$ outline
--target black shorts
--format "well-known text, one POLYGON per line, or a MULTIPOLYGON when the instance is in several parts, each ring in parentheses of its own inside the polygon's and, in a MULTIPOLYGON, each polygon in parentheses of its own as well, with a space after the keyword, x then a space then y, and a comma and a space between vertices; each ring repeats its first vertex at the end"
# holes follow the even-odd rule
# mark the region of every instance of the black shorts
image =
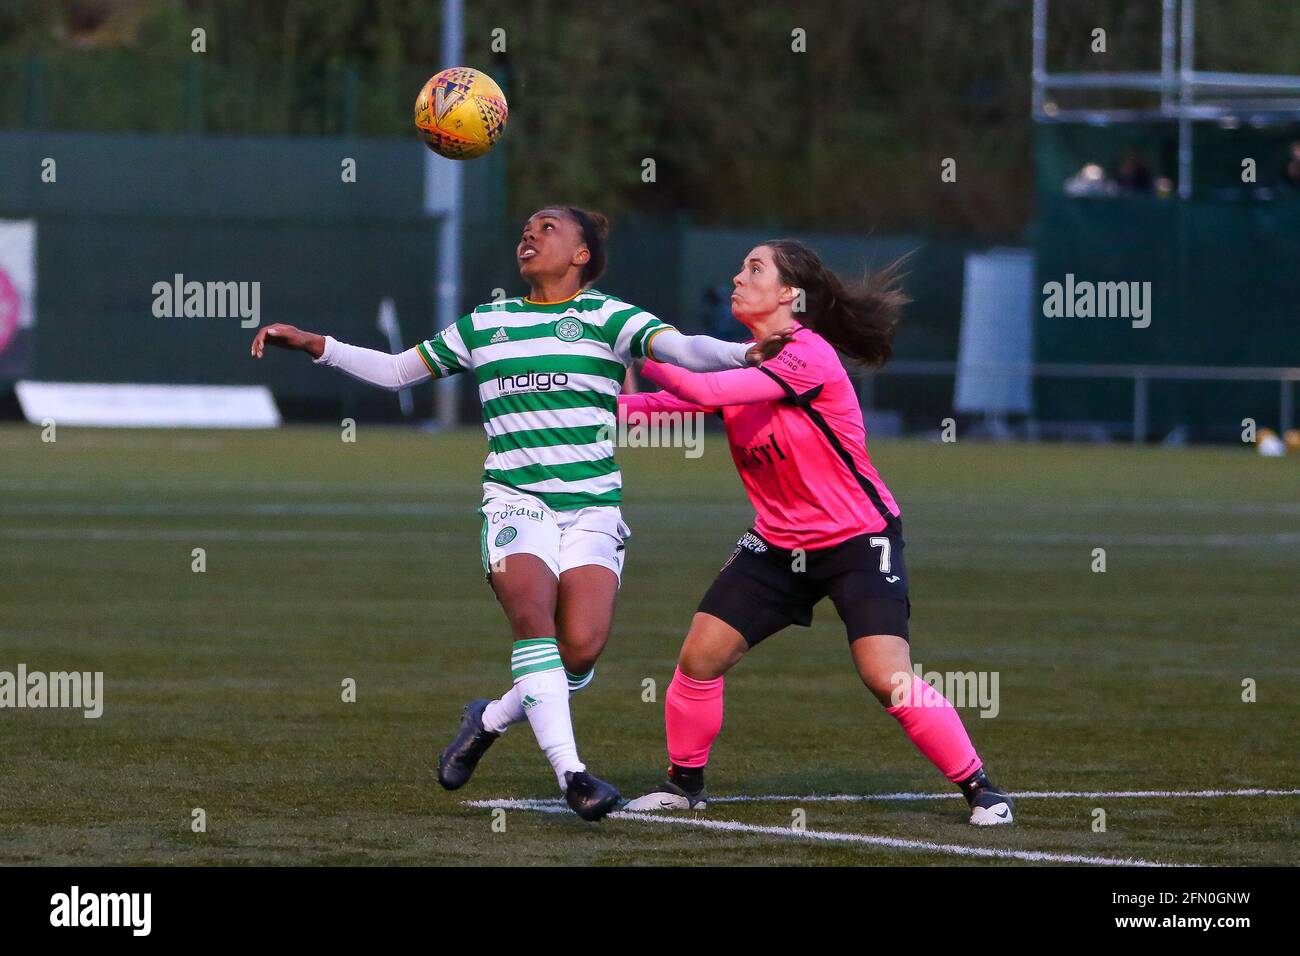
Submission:
POLYGON ((849 642, 868 635, 889 634, 908 639, 910 604, 901 532, 890 530, 853 537, 833 547, 821 550, 791 551, 775 547, 751 530, 742 537, 701 601, 697 611, 713 615, 737 630, 751 647, 789 625, 810 626, 814 605, 829 595, 846 627, 849 642))

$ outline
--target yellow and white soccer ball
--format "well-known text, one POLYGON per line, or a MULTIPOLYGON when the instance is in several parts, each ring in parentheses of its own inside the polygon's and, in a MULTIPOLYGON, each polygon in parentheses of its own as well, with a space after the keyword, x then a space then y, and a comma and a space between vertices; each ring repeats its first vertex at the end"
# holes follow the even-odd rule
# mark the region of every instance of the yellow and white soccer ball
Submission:
POLYGON ((468 67, 452 67, 436 74, 423 86, 415 102, 414 116, 415 126, 430 149, 446 158, 462 160, 482 156, 494 146, 503 133, 508 115, 508 106, 500 87, 486 74, 468 67))

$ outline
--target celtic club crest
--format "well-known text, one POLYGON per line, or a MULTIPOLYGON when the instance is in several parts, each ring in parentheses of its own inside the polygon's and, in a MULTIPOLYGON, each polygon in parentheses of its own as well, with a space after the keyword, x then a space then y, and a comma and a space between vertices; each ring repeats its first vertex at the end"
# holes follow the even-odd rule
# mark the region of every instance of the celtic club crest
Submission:
POLYGON ((574 342, 583 337, 583 326, 577 319, 570 317, 566 317, 558 322, 555 327, 555 336, 565 342, 574 342))

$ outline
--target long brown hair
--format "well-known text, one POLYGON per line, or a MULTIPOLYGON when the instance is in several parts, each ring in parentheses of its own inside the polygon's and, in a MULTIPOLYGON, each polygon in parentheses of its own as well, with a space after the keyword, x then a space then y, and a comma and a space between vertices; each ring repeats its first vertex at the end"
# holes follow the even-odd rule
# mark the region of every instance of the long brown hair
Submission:
POLYGON ((803 290, 805 308, 799 320, 823 337, 852 361, 875 367, 882 366, 892 355, 894 338, 902 307, 912 300, 900 288, 901 268, 911 254, 898 258, 883 269, 869 273, 861 282, 846 284, 823 264, 815 252, 797 240, 777 239, 762 243, 770 249, 783 284, 803 290))

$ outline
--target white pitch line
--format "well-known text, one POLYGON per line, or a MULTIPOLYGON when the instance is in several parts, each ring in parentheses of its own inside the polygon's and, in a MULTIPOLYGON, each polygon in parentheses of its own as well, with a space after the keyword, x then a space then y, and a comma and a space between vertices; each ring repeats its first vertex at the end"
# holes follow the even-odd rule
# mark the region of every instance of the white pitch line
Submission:
MULTIPOLYGON (((1186 791, 1161 790, 1097 791, 1013 791, 1012 796, 1017 799, 1065 799, 1196 798, 1300 796, 1300 789, 1275 789, 1247 788, 1234 790, 1208 790, 1186 791)), ((708 798, 710 803, 774 802, 855 802, 939 800, 961 798, 960 791, 946 792, 900 792, 873 794, 792 795, 740 795, 708 798)), ((540 809, 563 806, 565 801, 558 799, 505 798, 496 800, 467 801, 466 805, 476 807, 503 807, 509 809, 540 809)))
MULTIPOLYGON (((225 478, 104 478, 89 479, 17 478, 0 479, 0 491, 36 491, 46 495, 53 491, 72 492, 87 490, 100 492, 107 488, 134 490, 174 489, 179 483, 188 489, 230 490, 240 492, 286 492, 327 493, 356 492, 368 499, 379 494, 408 494, 419 499, 432 493, 429 481, 336 480, 225 478)), ((965 510, 972 505, 1010 504, 1025 512, 1167 513, 1173 511, 1213 514, 1300 514, 1300 503, 1283 501, 1247 501, 1163 498, 1111 500, 1103 499, 1046 499, 1004 494, 975 496, 954 492, 934 492, 915 496, 910 508, 916 513, 943 507, 965 510)), ((643 512, 653 511, 679 517, 685 512, 698 511, 714 516, 720 509, 742 520, 749 513, 747 507, 725 502, 653 501, 646 497, 636 508, 643 512)), ((459 485, 447 484, 453 492, 459 492, 459 485)))
MULTIPOLYGON (((436 517, 440 512, 419 506, 393 505, 389 506, 313 505, 304 506, 274 505, 86 505, 62 506, 17 504, 0 506, 0 517, 7 515, 41 516, 80 515, 97 517, 150 516, 172 516, 189 517, 227 515, 250 517, 301 517, 305 516, 348 517, 436 517)), ((928 548, 960 547, 974 541, 1043 546, 1086 544, 1140 547, 1247 547, 1290 546, 1300 544, 1300 532, 1278 532, 1231 534, 1209 533, 1197 535, 1132 535, 1057 533, 1040 533, 981 535, 950 534, 935 542, 918 535, 921 546, 928 548)), ((104 540, 176 536, 173 529, 108 529, 21 528, 0 530, 0 536, 25 540, 91 539, 104 540)), ((395 534, 428 541, 435 532, 337 532, 313 529, 270 533, 292 536, 285 540, 334 540, 344 535, 353 539, 392 539, 395 534)), ((256 532, 227 532, 230 537, 256 539, 256 532)), ((440 533, 445 540, 456 540, 450 533, 440 533)))
MULTIPOLYGON (((0 516, 28 516, 155 517, 178 516, 314 517, 435 518, 465 514, 466 508, 416 503, 329 503, 323 502, 284 504, 259 502, 190 504, 186 503, 16 503, 0 505, 0 516)), ((1049 531, 1045 532, 951 533, 932 539, 923 533, 915 535, 916 542, 926 548, 961 547, 975 542, 1033 546, 1096 545, 1161 548, 1225 548, 1291 546, 1300 544, 1300 531, 1280 531, 1233 533, 1208 532, 1197 534, 1142 534, 1049 531)))
MULTIPOLYGON (((1263 796, 1300 796, 1300 789, 1277 790, 1251 788, 1234 790, 1171 791, 1167 790, 1133 791, 1016 791, 1011 794, 1014 798, 1052 799, 1196 798, 1244 797, 1263 796)), ((932 800, 958 798, 963 795, 959 792, 934 793, 930 792, 897 792, 878 794, 801 795, 742 795, 726 797, 711 797, 709 802, 720 803, 751 802, 842 802, 932 800)))
MULTIPOLYGON (((353 531, 321 529, 196 529, 121 528, 99 529, 69 528, 0 528, 0 539, 31 540, 188 540, 196 534, 211 540, 243 540, 267 542, 324 541, 407 541, 429 543, 457 542, 460 537, 447 532, 387 531, 353 531)), ((1280 533, 1232 535, 1220 534, 1171 536, 1042 534, 982 536, 951 535, 933 545, 921 539, 924 547, 960 546, 966 540, 1030 545, 1097 544, 1161 547, 1256 547, 1300 544, 1300 533, 1280 533)), ((173 506, 155 507, 87 506, 74 511, 56 510, 61 514, 75 513, 102 517, 127 515, 186 516, 225 514, 249 516, 302 514, 352 517, 382 513, 376 510, 329 506, 322 508, 291 509, 287 506, 249 507, 199 507, 187 510, 173 506)), ((57 512, 47 509, 26 509, 0 506, 0 517, 8 512, 49 516, 57 512)), ((398 509, 381 512, 385 514, 421 514, 398 509)))
MULTIPOLYGON (((1182 866, 1134 858, 1121 858, 975 847, 834 831, 797 831, 787 827, 775 827, 690 816, 670 816, 652 813, 620 812, 610 813, 610 818, 657 824, 694 826, 707 829, 810 839, 815 841, 852 843, 972 857, 1014 859, 1030 862, 1073 863, 1104 866, 1182 866)), ((1119 799, 1144 798, 1169 799, 1202 799, 1207 798, 1300 796, 1300 789, 1244 788, 1233 790, 1024 791, 1013 794, 1018 799, 1119 799)), ((962 794, 954 792, 896 792, 877 794, 799 795, 743 795, 710 798, 712 803, 769 802, 793 802, 798 803, 935 800, 959 798, 962 794)), ((503 798, 465 801, 464 805, 477 808, 526 810, 560 814, 570 812, 560 799, 503 798)))
MULTIPOLYGON (((1177 866, 1138 858, 1124 858, 978 847, 835 831, 798 830, 788 827, 765 826, 734 821, 699 818, 695 816, 670 816, 653 813, 634 813, 620 811, 609 814, 609 818, 651 824, 687 826, 720 831, 749 833, 833 843, 850 843, 969 857, 1019 860, 1028 862, 1085 864, 1089 865, 1162 867, 1177 866)), ((467 801, 465 805, 484 808, 525 809, 544 813, 565 814, 572 812, 566 807, 555 805, 555 801, 501 800, 497 801, 467 801)))

